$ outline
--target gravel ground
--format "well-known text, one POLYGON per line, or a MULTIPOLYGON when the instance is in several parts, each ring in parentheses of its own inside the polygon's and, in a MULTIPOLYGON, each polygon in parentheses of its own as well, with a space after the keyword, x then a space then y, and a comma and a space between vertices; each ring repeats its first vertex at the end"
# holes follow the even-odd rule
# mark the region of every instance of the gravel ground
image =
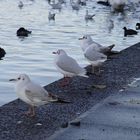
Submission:
MULTIPOLYGON (((92 107, 103 99, 109 96, 109 95, 117 93, 117 91, 125 87, 131 81, 136 77, 140 77, 140 43, 137 44, 122 51, 111 59, 105 62, 102 68, 102 72, 100 76, 94 75, 89 75, 89 78, 77 77, 72 78, 69 86, 62 88, 58 84, 62 79, 59 80, 49 85, 45 86, 45 89, 71 102, 72 103, 66 104, 61 104, 59 103, 55 104, 51 104, 45 105, 36 109, 37 116, 33 118, 26 117, 23 113, 27 110, 27 105, 18 99, 0 107, 0 140, 44 140, 53 134, 57 130, 71 120, 76 118, 78 116, 92 107), (95 84, 106 85, 106 88, 101 89, 93 87, 95 84)), ((91 67, 89 65, 86 70, 90 71, 91 67)))

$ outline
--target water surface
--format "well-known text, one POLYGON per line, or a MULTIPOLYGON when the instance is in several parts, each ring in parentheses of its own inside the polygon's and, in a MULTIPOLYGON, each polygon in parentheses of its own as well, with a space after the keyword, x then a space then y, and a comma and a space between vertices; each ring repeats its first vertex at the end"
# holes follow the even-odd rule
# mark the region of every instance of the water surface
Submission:
POLYGON ((58 49, 65 49, 67 53, 77 60, 83 67, 89 64, 85 59, 82 53, 78 39, 80 37, 84 34, 91 34, 93 39, 97 42, 99 42, 103 45, 115 44, 116 46, 115 50, 121 50, 139 42, 139 36, 123 38, 123 26, 129 27, 134 29, 136 24, 139 20, 140 10, 138 6, 134 5, 130 7, 126 7, 127 11, 123 14, 112 14, 109 7, 105 7, 100 5, 96 5, 96 1, 87 0, 87 6, 81 7, 80 11, 73 11, 68 0, 60 12, 56 10, 52 10, 46 0, 23 0, 24 6, 22 9, 19 9, 18 4, 18 0, 11 1, 9 0, 0 0, 0 46, 4 48, 7 52, 6 56, 4 60, 0 61, 0 105, 4 104, 16 98, 17 98, 14 89, 14 83, 7 81, 21 73, 26 73, 35 81, 43 86, 63 77, 56 69, 53 62, 54 60, 54 56, 52 52, 58 49), (16 30, 22 26, 32 31, 32 35, 27 38, 21 39, 16 36, 16 30), (96 15, 93 21, 86 22, 84 19, 86 9, 88 9, 90 13, 94 13, 96 15), (48 20, 48 11, 52 11, 56 13, 56 18, 55 22, 51 21, 50 23, 48 20))

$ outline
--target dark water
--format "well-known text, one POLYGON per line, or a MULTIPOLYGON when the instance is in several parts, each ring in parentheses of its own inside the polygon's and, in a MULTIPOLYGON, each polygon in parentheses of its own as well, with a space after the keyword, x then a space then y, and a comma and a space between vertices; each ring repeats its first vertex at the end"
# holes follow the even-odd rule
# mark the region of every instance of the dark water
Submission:
POLYGON ((67 2, 63 7, 61 11, 51 9, 46 0, 23 0, 24 6, 21 10, 18 6, 19 0, 0 0, 0 46, 6 50, 7 54, 4 60, 0 61, 0 74, 1 72, 0 81, 0 103, 1 105, 16 98, 16 95, 14 91, 14 84, 9 82, 8 79, 13 78, 21 73, 27 73, 34 80, 42 85, 42 86, 50 83, 62 77, 62 76, 56 69, 53 62, 54 61, 54 57, 52 53, 54 51, 61 48, 66 50, 68 54, 77 60, 82 66, 86 66, 89 63, 84 59, 78 38, 85 34, 91 34, 93 39, 97 42, 99 42, 104 45, 109 45, 113 43, 116 45, 116 50, 121 50, 139 42, 139 36, 123 38, 123 28, 124 26, 132 28, 136 28, 135 27, 136 22, 140 21, 140 12, 139 5, 134 4, 130 4, 127 6, 124 14, 112 14, 109 7, 105 7, 100 5, 96 5, 96 1, 87 0, 87 6, 81 7, 78 12, 72 10, 69 0, 67 2), (19 39, 16 35, 16 30, 22 26, 32 31, 32 35, 27 38, 23 39, 19 39), (84 17, 86 9, 88 9, 89 13, 93 13, 96 15, 93 21, 85 22, 84 17), (55 22, 51 21, 50 23, 48 20, 48 11, 52 11, 56 13, 56 18, 55 22))

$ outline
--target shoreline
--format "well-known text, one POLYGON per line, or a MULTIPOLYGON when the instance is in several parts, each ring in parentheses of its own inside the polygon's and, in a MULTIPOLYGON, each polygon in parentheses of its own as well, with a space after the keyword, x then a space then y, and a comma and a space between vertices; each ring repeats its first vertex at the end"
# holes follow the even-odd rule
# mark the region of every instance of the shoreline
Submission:
MULTIPOLYGON (((39 139, 43 140, 50 137, 53 133, 61 127, 61 125, 74 119, 91 108, 92 107, 107 97, 118 92, 118 91, 122 89, 134 79, 132 78, 140 77, 140 42, 128 48, 123 50, 113 58, 105 62, 102 67, 102 71, 100 76, 93 75, 89 75, 89 78, 79 77, 73 77, 70 86, 63 88, 59 88, 58 84, 61 79, 50 84, 45 87, 48 91, 68 100, 73 102, 69 104, 51 104, 45 105, 36 109, 37 116, 34 118, 29 118, 23 115, 26 110, 28 106, 24 103, 18 99, 4 105, 0 107, 0 139, 7 140, 15 139, 16 140, 39 140, 39 139), (107 87, 102 89, 93 88, 94 84, 104 85, 107 87)), ((88 72, 91 68, 89 65, 87 69, 88 72)))

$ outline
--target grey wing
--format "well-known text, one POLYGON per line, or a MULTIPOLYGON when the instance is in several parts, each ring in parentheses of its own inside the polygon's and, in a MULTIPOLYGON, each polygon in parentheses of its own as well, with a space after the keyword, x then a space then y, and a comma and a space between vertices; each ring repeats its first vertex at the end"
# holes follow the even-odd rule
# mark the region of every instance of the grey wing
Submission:
POLYGON ((65 58, 61 58, 57 61, 56 65, 57 63, 58 67, 59 67, 63 70, 70 73, 74 73, 77 74, 83 70, 76 61, 76 59, 75 61, 72 57, 66 56, 65 58))
POLYGON ((105 55, 97 51, 91 47, 90 47, 88 48, 87 48, 84 54, 87 59, 91 61, 95 61, 105 59, 107 58, 105 55))
POLYGON ((39 85, 32 83, 31 83, 27 85, 25 89, 25 93, 28 99, 32 101, 36 99, 38 100, 42 100, 42 101, 46 100, 48 96, 48 92, 42 87, 39 85))

